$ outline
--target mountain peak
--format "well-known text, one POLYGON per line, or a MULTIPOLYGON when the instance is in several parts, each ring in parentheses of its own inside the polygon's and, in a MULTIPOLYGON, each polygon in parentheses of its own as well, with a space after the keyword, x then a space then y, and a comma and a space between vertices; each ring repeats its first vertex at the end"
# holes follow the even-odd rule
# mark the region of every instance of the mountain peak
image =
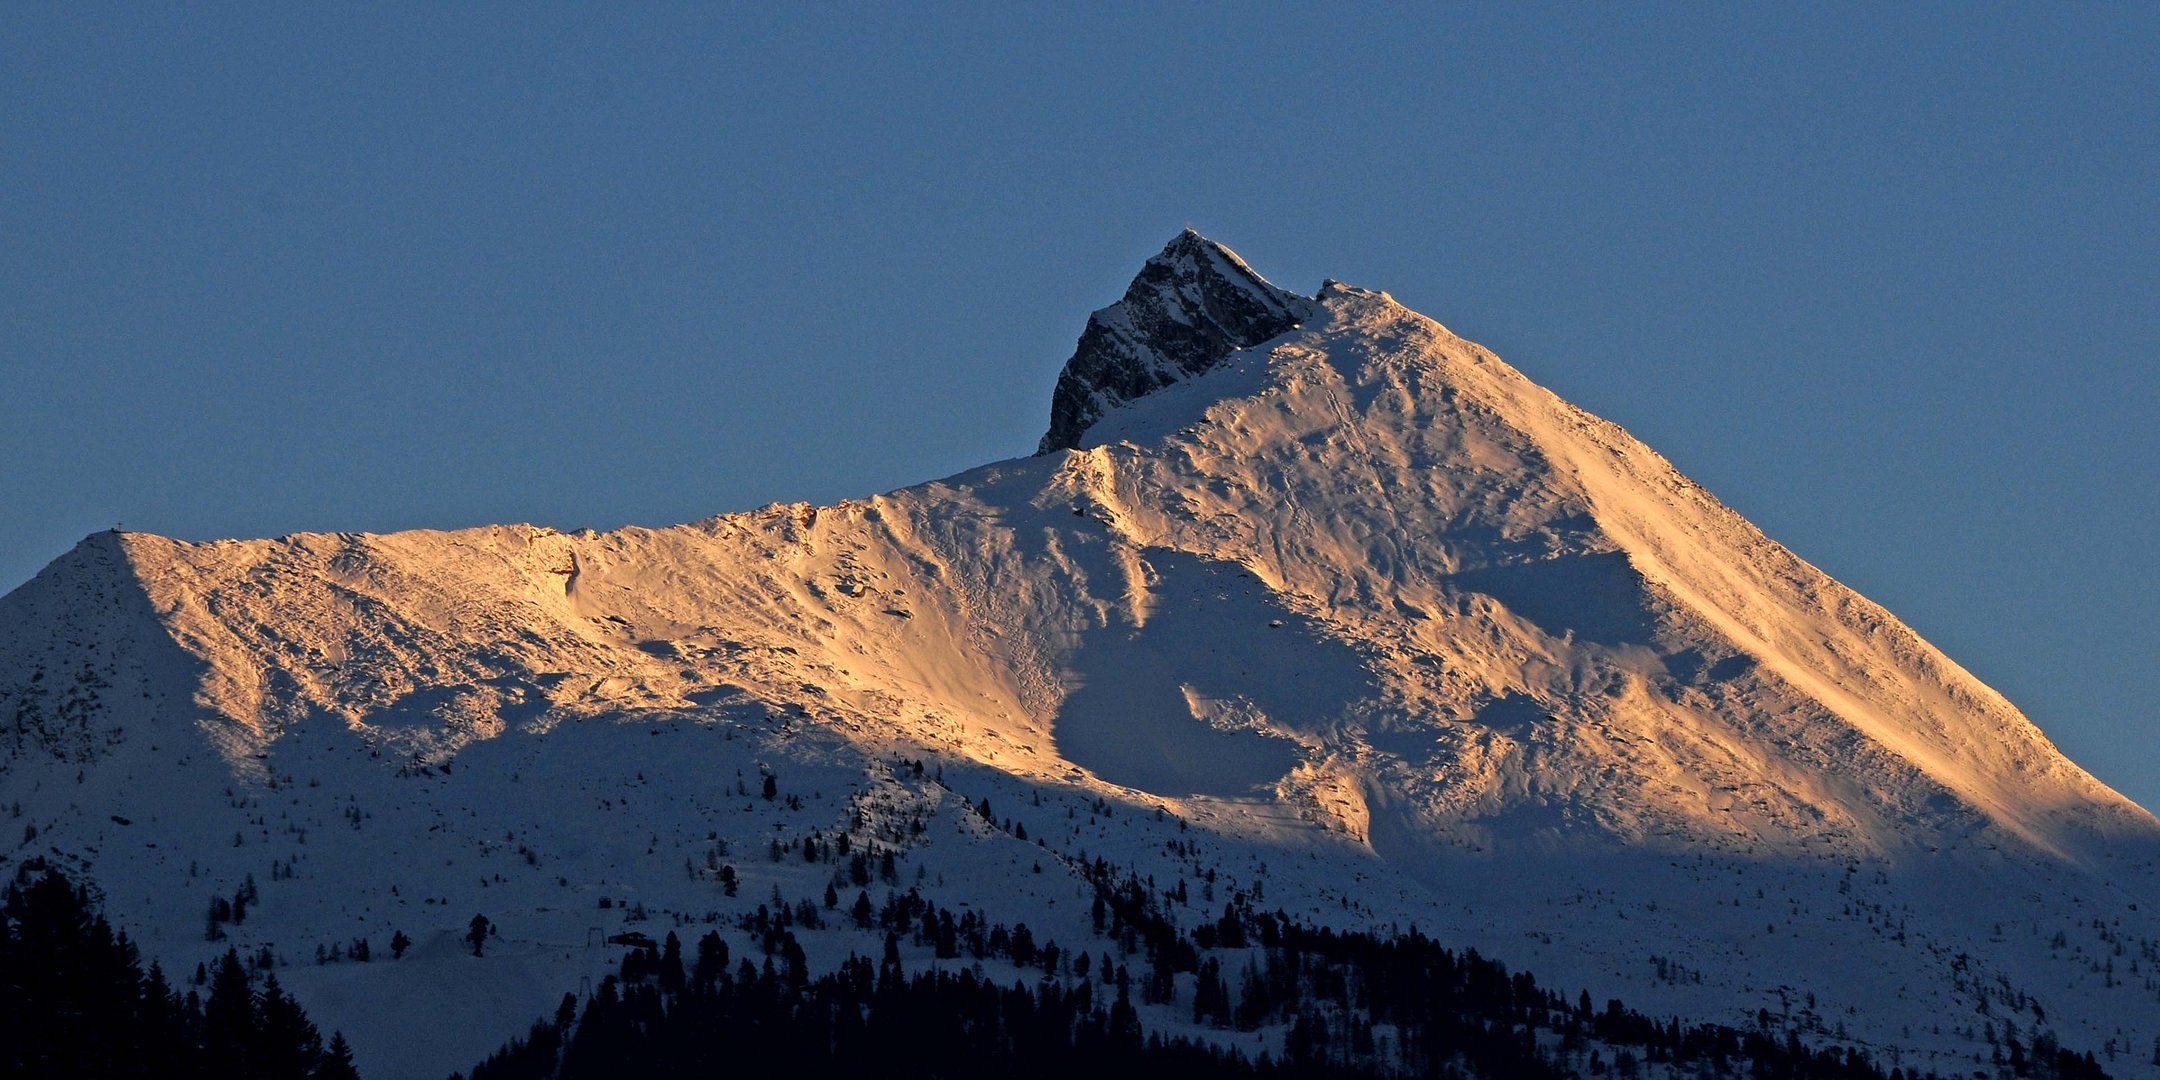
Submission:
POLYGON ((1315 310, 1311 299, 1273 285, 1226 247, 1187 227, 1144 264, 1118 303, 1092 313, 1074 353, 1061 372, 1053 398, 1050 424, 1037 453, 1077 447, 1084 432, 1108 410, 1211 368, 1234 351, 1272 338, 1304 322, 1315 310))
MULTIPOLYGON (((2160 1032, 2150 980, 2106 976, 2104 958, 2160 940, 2160 822, 2075 766, 2009 703, 1885 611, 1784 549, 1645 445, 1382 293, 1330 281, 1311 300, 1273 287, 1225 248, 1187 230, 1145 263, 1120 302, 1095 314, 1064 373, 1044 455, 832 507, 789 502, 670 528, 564 533, 524 526, 191 543, 143 533, 98 532, 0 602, 0 801, 22 841, 0 851, 0 870, 39 856, 85 871, 168 971, 276 942, 410 939, 405 962, 290 967, 291 994, 351 1039, 371 1077, 435 1077, 556 1005, 547 990, 591 976, 596 955, 554 943, 627 936, 638 912, 703 912, 732 948, 757 948, 747 913, 773 890, 822 888, 822 836, 875 842, 929 902, 1090 950, 1106 941, 1085 911, 1107 865, 1134 879, 1217 879, 1291 917, 1373 929, 1414 924, 1451 948, 1504 949, 1516 970, 1813 1045, 1870 1045, 1921 1072, 1948 1072, 1993 1048, 1936 1020, 1975 1010, 2067 1049, 2147 1047, 2160 1032), (228 896, 256 878, 263 903, 219 942, 175 890, 228 896), (719 864, 731 845, 764 851, 779 836, 812 862, 719 864), (481 956, 462 956, 474 910, 503 927, 481 956), (773 800, 713 781, 759 774, 773 800)), ((809 956, 879 949, 887 930, 835 919, 809 956)), ((1251 1038, 1162 1001, 1135 1007, 1220 1046, 1251 1038)), ((936 963, 930 943, 906 940, 909 964, 936 963)))
POLYGON ((1187 260, 1207 257, 1213 253, 1235 260, 1239 266, 1244 267, 1243 261, 1226 247, 1208 238, 1190 226, 1186 226, 1168 242, 1159 254, 1150 258, 1149 262, 1187 260))

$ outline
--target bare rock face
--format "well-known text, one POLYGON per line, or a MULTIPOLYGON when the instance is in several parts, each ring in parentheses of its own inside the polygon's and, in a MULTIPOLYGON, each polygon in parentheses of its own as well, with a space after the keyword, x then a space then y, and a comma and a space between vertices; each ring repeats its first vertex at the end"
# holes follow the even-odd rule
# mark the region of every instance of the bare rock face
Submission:
POLYGON ((1078 447, 1084 432, 1108 410, 1211 368, 1233 352, 1273 338, 1301 324, 1312 313, 1314 301, 1270 284, 1230 250, 1188 228, 1145 264, 1119 303, 1093 313, 1055 387, 1049 429, 1039 445, 1038 455, 1078 447))

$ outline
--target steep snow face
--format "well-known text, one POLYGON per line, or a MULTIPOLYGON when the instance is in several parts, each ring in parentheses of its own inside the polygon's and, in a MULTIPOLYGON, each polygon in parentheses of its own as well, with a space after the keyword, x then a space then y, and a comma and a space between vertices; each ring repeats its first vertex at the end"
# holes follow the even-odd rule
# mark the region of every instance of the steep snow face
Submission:
POLYGON ((1050 426, 1037 451, 1043 454, 1075 446, 1087 428, 1111 408, 1213 367, 1233 350, 1264 341, 1295 326, 1310 313, 1310 300, 1271 285, 1228 249, 1187 229, 1147 262, 1120 302, 1092 314, 1073 355, 1062 370, 1053 397, 1050 426))
MULTIPOLYGON (((138 534, 96 536, 0 605, 0 705, 19 718, 1 788, 44 832, 16 850, 80 858, 156 950, 204 952, 199 911, 153 899, 174 888, 229 890, 247 872, 267 882, 255 933, 291 942, 432 925, 452 944, 475 909, 517 936, 517 968, 375 968, 286 978, 336 1020, 478 1003, 472 980, 496 988, 512 1028, 590 971, 592 900, 630 895, 686 919, 806 884, 778 869, 724 900, 705 873, 713 851, 818 829, 884 829, 864 805, 927 807, 937 825, 911 854, 923 887, 1081 939, 1069 866, 1098 854, 1170 880, 1215 868, 1313 921, 1415 924, 1539 973, 1644 1007, 1749 1024, 1763 1008, 1817 1039, 1837 1032, 1948 1071, 1987 1044, 1962 1015, 2056 1028, 2070 1046, 2150 1047, 2160 1025, 2152 973, 2116 970, 2160 946, 2160 823, 2068 761, 2015 709, 1884 611, 1778 546, 1643 445, 1383 294, 1332 283, 1310 300, 1275 290, 1223 249, 1187 233, 1149 263, 1120 304, 1097 314, 1066 372, 1045 453, 837 507, 779 505, 670 528, 563 534, 529 526, 194 544, 138 534), (1006 849, 965 808, 990 789, 1002 806, 1028 800, 1037 844, 1006 849), (785 806, 739 797, 765 768, 819 778, 785 806), (48 687, 77 671, 128 690, 63 708, 48 687), (932 761, 952 790, 892 770, 895 757, 932 761)), ((355 1044, 386 1062, 416 1046, 398 1028, 360 1029, 355 1044)))
POLYGON ((1429 732, 1445 749, 1421 748, 1416 770, 1442 769, 1420 806, 1451 809, 1440 831, 1476 834, 1485 809, 1537 804, 1570 824, 1550 837, 1562 843, 1605 831, 1631 843, 1674 832, 1693 843, 1793 846, 1819 842, 1885 856, 1981 828, 2054 857, 2102 859, 2116 836, 2151 837, 2153 819, 2069 762, 2016 710, 1889 615, 1769 540, 1625 432, 1561 401, 1485 351, 1378 293, 1331 285, 1314 325, 1097 425, 1065 478, 1105 505, 1138 549, 1171 548, 1251 568, 1292 604, 1359 644, 1385 690, 1360 718, 1369 735, 1407 727, 1429 732))

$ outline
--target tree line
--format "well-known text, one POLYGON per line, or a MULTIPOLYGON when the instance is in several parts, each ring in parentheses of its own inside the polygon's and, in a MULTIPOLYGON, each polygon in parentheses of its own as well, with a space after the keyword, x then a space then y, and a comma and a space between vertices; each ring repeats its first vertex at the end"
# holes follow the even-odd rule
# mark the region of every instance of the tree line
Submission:
MULTIPOLYGON (((765 1074, 964 1078, 1030 1075, 1048 1080, 1126 1074, 1213 1077, 1627 1077, 1680 1070, 1769 1080, 1918 1080, 1935 1076, 1877 1064, 1855 1047, 1813 1047, 1767 1021, 1745 1028, 1652 1018, 1613 999, 1596 1008, 1585 992, 1572 1000, 1471 950, 1450 950, 1416 931, 1382 934, 1310 926, 1235 893, 1219 917, 1182 930, 1169 915, 1174 895, 1099 861, 1079 868, 1094 887, 1093 941, 1071 949, 965 911, 957 916, 910 890, 873 904, 864 892, 842 910, 837 897, 762 905, 738 923, 762 957, 733 958, 717 933, 706 933, 688 959, 678 938, 635 948, 584 1002, 566 994, 559 1010, 473 1069, 469 1080, 583 1080, 588 1077, 765 1074), (794 931, 825 924, 823 910, 860 928, 883 931, 882 958, 851 956, 837 972, 811 977, 794 931), (1145 1031, 1139 1004, 1171 1006, 1220 1036, 1196 1038, 1145 1031), (940 962, 925 970, 905 971, 902 944, 929 950, 940 962), (981 973, 984 959, 1013 965, 1009 982, 981 973), (1263 1029, 1274 1034, 1275 1052, 1244 1053, 1263 1029)), ((2051 1044, 2019 1049, 2005 1071, 2034 1079, 2103 1077, 2091 1054, 2076 1055, 2051 1044)))
POLYGON ((49 864, 34 860, 19 868, 0 902, 0 1074, 20 1078, 199 1077, 223 1080, 357 1080, 349 1047, 339 1033, 326 1042, 299 1004, 267 973, 258 987, 252 968, 230 949, 213 965, 202 965, 186 990, 174 988, 155 961, 145 971, 134 943, 108 923, 92 893, 49 864))

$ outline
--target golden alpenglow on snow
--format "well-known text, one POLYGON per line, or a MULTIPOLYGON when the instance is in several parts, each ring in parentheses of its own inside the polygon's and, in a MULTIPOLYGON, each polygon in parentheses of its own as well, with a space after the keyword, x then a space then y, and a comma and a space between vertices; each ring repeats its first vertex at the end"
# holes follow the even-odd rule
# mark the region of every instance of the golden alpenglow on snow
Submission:
MULTIPOLYGON (((1245 967, 1265 954, 1225 909, 1478 951, 1561 995, 1864 1054, 1878 1068, 1968 1076, 2006 1054, 2090 1053, 2115 1074, 2149 1069, 2160 1019, 2160 822, 2067 759, 2013 706, 1880 607, 1788 552, 1641 443, 1384 293, 1330 281, 1311 297, 1275 287, 1229 250, 1188 230, 1148 261, 1123 298, 1089 318, 1037 453, 861 501, 773 506, 670 527, 564 533, 530 526, 192 543, 132 532, 93 535, 0 603, 1 799, 26 830, 9 866, 42 857, 99 886, 110 917, 175 979, 232 949, 259 956, 323 1029, 344 1031, 364 1076, 441 1076, 465 1068, 612 976, 627 947, 716 933, 734 957, 784 956, 810 979, 893 947, 908 974, 941 968, 1124 997, 1101 964, 1130 969, 1134 1023, 1253 1056, 1311 1051, 1311 1020, 1288 1010, 1234 1020, 1245 967), (1031 947, 978 953, 887 917, 911 891, 951 921, 1028 929, 1031 947), (1190 967, 1134 929, 1142 909, 1182 931, 1206 927, 1190 967), (215 919, 216 901, 252 887, 244 918, 215 919), (1129 879, 1150 899, 1102 914, 1129 879), (1209 963, 1230 995, 1216 1023, 1209 963)), ((1352 1002, 1310 1007, 1337 1032, 1373 1026, 1344 1060, 1407 1069, 1405 1041, 1352 1002)), ((1541 1050, 1566 1071, 1652 1053, 1608 1032, 1566 1037, 1554 1026, 1541 1050)))

